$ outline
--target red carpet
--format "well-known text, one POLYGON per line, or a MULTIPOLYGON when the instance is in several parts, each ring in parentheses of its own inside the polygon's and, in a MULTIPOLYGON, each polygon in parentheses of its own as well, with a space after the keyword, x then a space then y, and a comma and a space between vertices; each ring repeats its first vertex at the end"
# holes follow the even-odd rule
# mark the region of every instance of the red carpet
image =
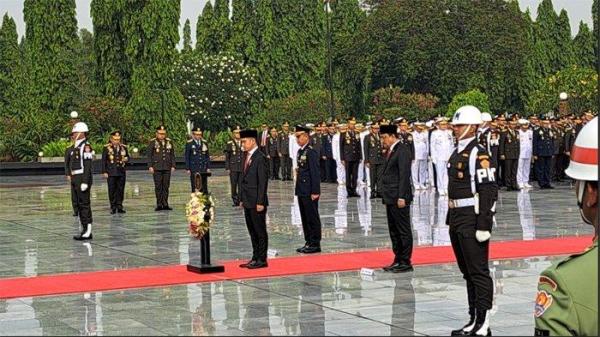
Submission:
MULTIPOLYGON (((0 299, 79 293, 87 292, 164 286, 182 284, 240 279, 275 277, 279 276, 357 270, 363 267, 372 268, 380 268, 391 263, 393 255, 390 250, 365 251, 276 258, 269 261, 269 268, 251 270, 238 268, 240 261, 224 261, 225 272, 218 274, 197 274, 186 271, 186 266, 178 265, 111 271, 105 271, 50 275, 27 278, 14 278, 0 279, 0 299)), ((491 259, 509 259, 539 256, 565 255, 582 251, 593 242, 591 235, 581 237, 569 237, 528 241, 519 241, 493 242, 491 248, 491 259)), ((451 247, 418 247, 413 250, 413 265, 440 264, 454 262, 454 256, 451 247)))

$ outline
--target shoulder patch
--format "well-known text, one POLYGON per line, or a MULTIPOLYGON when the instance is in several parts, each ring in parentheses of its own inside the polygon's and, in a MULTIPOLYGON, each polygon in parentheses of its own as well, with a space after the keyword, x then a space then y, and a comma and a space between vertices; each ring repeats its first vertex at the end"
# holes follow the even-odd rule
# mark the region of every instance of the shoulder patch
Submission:
POLYGON ((535 312, 535 317, 538 318, 542 316, 548 308, 552 305, 553 301, 553 297, 545 291, 541 290, 542 291, 538 291, 536 298, 535 309, 534 314, 535 312))
POLYGON ((547 276, 540 276, 539 281, 539 285, 546 285, 550 286, 553 291, 555 291, 557 290, 557 286, 556 282, 549 277, 547 276))

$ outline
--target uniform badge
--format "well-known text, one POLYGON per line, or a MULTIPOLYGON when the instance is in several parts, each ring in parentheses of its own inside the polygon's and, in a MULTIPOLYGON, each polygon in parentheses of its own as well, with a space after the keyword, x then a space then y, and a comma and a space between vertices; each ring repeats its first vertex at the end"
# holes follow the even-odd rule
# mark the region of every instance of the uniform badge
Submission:
POLYGON ((539 281, 538 281, 540 286, 544 284, 550 286, 553 291, 556 291, 557 287, 557 285, 555 281, 550 278, 546 276, 540 276, 539 281))
POLYGON ((487 169, 490 167, 490 163, 489 160, 485 159, 484 159, 480 161, 480 164, 482 168, 487 169))
POLYGON ((457 164, 457 168, 460 169, 464 168, 463 167, 463 163, 462 162, 458 162, 457 164))
POLYGON ((459 179, 463 179, 464 177, 464 176, 463 172, 460 172, 460 170, 457 174, 457 175, 459 179))
POLYGON ((542 291, 538 291, 536 298, 535 309, 534 314, 535 312, 535 317, 541 317, 548 308, 552 305, 553 301, 553 297, 545 291, 541 290, 542 291))
POLYGON ((206 152, 208 150, 206 144, 203 143, 202 150, 204 152, 206 152))
POLYGON ((170 141, 168 144, 167 142, 166 149, 170 150, 172 147, 170 141))

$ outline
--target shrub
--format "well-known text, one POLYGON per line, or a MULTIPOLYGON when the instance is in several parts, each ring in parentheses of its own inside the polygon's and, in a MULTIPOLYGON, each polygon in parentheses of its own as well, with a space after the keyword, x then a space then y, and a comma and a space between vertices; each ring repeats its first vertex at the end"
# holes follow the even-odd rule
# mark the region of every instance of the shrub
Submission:
POLYGON ((403 93, 400 87, 389 87, 387 88, 381 88, 374 91, 370 111, 373 116, 381 116, 389 119, 393 119, 401 116, 410 120, 426 120, 436 115, 438 111, 437 106, 439 102, 438 98, 430 94, 408 93, 403 93))
POLYGON ((445 116, 452 117, 457 109, 465 105, 472 105, 478 108, 482 112, 490 112, 490 106, 488 96, 484 93, 477 89, 473 89, 473 90, 455 95, 452 100, 448 107, 447 112, 445 116))

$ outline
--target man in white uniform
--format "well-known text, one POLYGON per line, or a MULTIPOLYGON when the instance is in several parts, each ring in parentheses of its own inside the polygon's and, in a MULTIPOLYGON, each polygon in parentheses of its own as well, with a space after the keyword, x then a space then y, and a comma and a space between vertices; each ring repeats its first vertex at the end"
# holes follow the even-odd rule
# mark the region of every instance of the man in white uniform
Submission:
POLYGON ((340 151, 340 133, 346 131, 346 124, 340 124, 337 131, 332 138, 332 143, 333 157, 335 161, 336 165, 337 181, 339 185, 345 185, 345 169, 343 164, 341 160, 340 151))
POLYGON ((431 138, 431 157, 436 167, 437 179, 437 187, 438 193, 442 196, 447 195, 448 191, 447 163, 454 149, 454 140, 452 131, 448 127, 448 122, 446 118, 441 118, 438 122, 438 129, 433 132, 431 138))
POLYGON ((520 126, 519 133, 520 148, 518 165, 517 176, 517 182, 519 189, 532 188, 532 185, 529 184, 529 180, 531 165, 532 154, 533 140, 533 132, 529 128, 529 121, 525 119, 521 119, 518 121, 520 126))
POLYGON ((297 153, 300 148, 296 141, 295 133, 291 133, 289 136, 289 150, 290 156, 292 160, 292 173, 293 181, 297 180, 296 179, 297 159, 297 153))
POLYGON ((423 123, 415 122, 414 125, 415 131, 412 132, 415 152, 415 159, 412 164, 412 177, 415 190, 420 190, 427 189, 428 177, 428 171, 427 164, 429 153, 429 141, 428 132, 423 123))
MULTIPOLYGON (((370 186, 370 173, 369 168, 364 165, 364 156, 360 162, 358 170, 358 178, 357 182, 360 187, 365 185, 370 186)), ((370 133, 370 123, 368 123, 366 128, 361 124, 357 124, 356 128, 359 133, 361 149, 364 149, 364 140, 366 136, 370 133)))

